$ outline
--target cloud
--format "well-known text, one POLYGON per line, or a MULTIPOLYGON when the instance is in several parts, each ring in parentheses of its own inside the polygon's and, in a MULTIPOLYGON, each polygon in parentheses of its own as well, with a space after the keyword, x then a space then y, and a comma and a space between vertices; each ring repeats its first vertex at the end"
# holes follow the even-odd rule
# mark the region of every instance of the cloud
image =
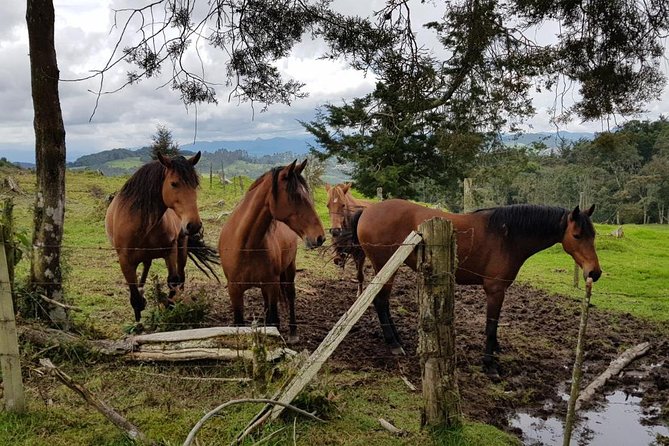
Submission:
MULTIPOLYGON (((316 108, 325 103, 334 103, 364 95, 372 90, 375 80, 372 76, 350 69, 345 62, 318 59, 325 49, 323 42, 306 37, 289 56, 276 64, 286 76, 304 83, 308 98, 294 101, 291 105, 272 105, 266 112, 260 113, 261 105, 228 101, 229 88, 225 86, 225 56, 223 52, 209 47, 203 42, 195 42, 205 63, 207 77, 217 83, 218 105, 204 104, 186 109, 177 94, 168 87, 170 70, 167 66, 160 77, 143 81, 112 94, 102 94, 93 119, 89 121, 96 104, 99 78, 75 82, 63 81, 59 84, 61 103, 67 135, 68 160, 82 154, 120 147, 138 147, 149 143, 158 123, 166 125, 180 144, 187 144, 195 138, 202 140, 233 139, 302 135, 304 130, 298 121, 312 121, 316 108)), ((0 155, 23 160, 34 159, 33 115, 24 2, 19 0, 0 1, 0 129, 0 155)), ((114 28, 114 9, 135 6, 137 0, 55 0, 57 57, 62 79, 72 80, 86 77, 105 66, 118 39, 121 27, 114 28)), ((556 100, 553 92, 534 95, 538 114, 530 123, 535 131, 554 131, 547 112, 556 100)), ((333 4, 339 11, 366 16, 383 8, 385 1, 339 0, 333 4)), ((421 35, 430 36, 418 25, 442 15, 431 1, 414 8, 414 22, 421 35)), ((113 90, 124 84, 129 66, 122 62, 105 74, 104 90, 113 90)), ((665 90, 661 100, 648 105, 652 118, 666 110, 669 93, 665 90)), ((600 130, 602 124, 573 122, 563 129, 575 131, 600 130)), ((129 45, 136 37, 138 22, 134 22, 120 48, 129 45)), ((184 60, 191 68, 200 69, 201 60, 193 52, 184 60)), ((434 38, 425 37, 429 47, 434 46, 434 38)), ((207 2, 197 2, 198 7, 206 6, 207 2)), ((163 18, 159 10, 156 17, 163 18)))

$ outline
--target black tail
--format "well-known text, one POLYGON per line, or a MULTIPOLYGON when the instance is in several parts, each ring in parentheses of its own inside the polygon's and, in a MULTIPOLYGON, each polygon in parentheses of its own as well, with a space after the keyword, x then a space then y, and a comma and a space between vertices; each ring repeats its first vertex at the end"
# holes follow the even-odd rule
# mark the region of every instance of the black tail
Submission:
POLYGON ((219 262, 218 254, 216 250, 206 244, 201 234, 188 237, 188 255, 195 265, 199 269, 209 278, 211 278, 210 273, 220 284, 220 280, 213 268, 218 266, 219 262))
POLYGON ((363 211, 364 210, 358 210, 352 217, 350 222, 351 234, 353 245, 359 247, 359 241, 357 231, 358 223, 363 211))

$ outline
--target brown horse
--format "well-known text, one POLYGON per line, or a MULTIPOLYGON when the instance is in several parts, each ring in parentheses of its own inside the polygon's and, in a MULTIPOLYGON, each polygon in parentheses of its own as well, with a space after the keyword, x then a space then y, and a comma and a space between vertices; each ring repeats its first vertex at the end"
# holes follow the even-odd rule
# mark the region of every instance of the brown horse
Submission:
MULTIPOLYGON (((583 270, 584 277, 592 277, 595 281, 602 275, 594 245, 595 231, 590 218, 594 210, 594 205, 584 213, 577 207, 572 211, 555 207, 527 205, 517 205, 485 209, 466 214, 452 214, 424 207, 407 201, 395 199, 374 204, 352 218, 353 233, 377 272, 381 269, 409 233, 429 218, 440 217, 451 220, 457 235, 457 248, 458 264, 455 281, 459 284, 482 284, 487 297, 486 345, 483 361, 485 372, 493 376, 499 373, 494 354, 500 350, 497 338, 497 327, 505 292, 515 279, 522 264, 532 255, 557 243, 561 243, 564 249, 583 270)), ((399 337, 391 318, 388 298, 391 292, 393 280, 391 277, 376 297, 374 302, 383 331, 385 341, 392 346, 394 353, 402 353, 399 337)), ((417 260, 415 252, 404 262, 415 270, 417 260)))
POLYGON ((325 188, 328 196, 327 206, 330 218, 330 232, 333 238, 333 245, 336 251, 336 254, 333 260, 336 266, 344 267, 347 258, 351 255, 356 266, 358 286, 358 295, 362 293, 364 278, 364 253, 358 246, 354 246, 351 238, 350 223, 352 218, 355 213, 368 207, 373 202, 354 198, 350 191, 351 183, 341 183, 333 186, 326 184, 325 188))
POLYGON ((308 248, 314 248, 323 244, 325 239, 323 227, 317 215, 306 183, 301 174, 306 165, 306 160, 297 166, 295 162, 287 166, 275 168, 261 176, 252 184, 244 197, 234 210, 221 230, 218 246, 221 264, 228 282, 228 288, 236 325, 244 325, 243 304, 243 294, 248 289, 259 286, 263 295, 265 307, 265 324, 270 325, 280 325, 277 304, 280 299, 288 303, 290 320, 289 325, 289 342, 296 342, 295 293, 294 281, 296 269, 297 236, 303 237, 308 248))
POLYGON ((118 194, 114 197, 107 210, 105 224, 107 236, 117 252, 121 269, 130 290, 130 301, 134 311, 136 322, 140 321, 142 310, 147 306, 142 291, 153 259, 164 258, 168 269, 168 284, 170 288, 169 305, 176 292, 176 288, 184 283, 186 258, 190 255, 201 270, 198 260, 209 269, 213 251, 205 247, 199 235, 202 225, 197 206, 197 188, 200 180, 194 167, 200 158, 199 152, 189 160, 181 156, 171 159, 158 155, 158 160, 144 165, 126 182, 118 194), (141 279, 137 282, 137 267, 143 264, 141 279))

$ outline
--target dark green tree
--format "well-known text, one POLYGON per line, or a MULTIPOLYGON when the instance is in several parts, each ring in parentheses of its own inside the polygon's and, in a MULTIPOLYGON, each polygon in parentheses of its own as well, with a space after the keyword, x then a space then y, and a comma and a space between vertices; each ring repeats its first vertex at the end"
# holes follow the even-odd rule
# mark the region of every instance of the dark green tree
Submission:
POLYGON ((155 161, 158 157, 158 153, 166 156, 173 157, 179 154, 179 145, 173 140, 172 133, 165 125, 159 124, 155 133, 152 137, 153 144, 150 146, 151 154, 151 158, 155 161))

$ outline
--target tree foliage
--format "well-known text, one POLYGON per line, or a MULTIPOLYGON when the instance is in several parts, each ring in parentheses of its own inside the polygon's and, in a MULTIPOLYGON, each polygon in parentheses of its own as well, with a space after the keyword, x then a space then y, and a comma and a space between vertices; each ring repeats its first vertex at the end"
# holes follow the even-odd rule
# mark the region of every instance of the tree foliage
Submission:
POLYGON ((158 159, 158 153, 169 157, 173 157, 179 154, 179 145, 173 140, 172 133, 165 125, 158 124, 156 132, 152 137, 152 143, 150 147, 151 157, 154 160, 158 159))

